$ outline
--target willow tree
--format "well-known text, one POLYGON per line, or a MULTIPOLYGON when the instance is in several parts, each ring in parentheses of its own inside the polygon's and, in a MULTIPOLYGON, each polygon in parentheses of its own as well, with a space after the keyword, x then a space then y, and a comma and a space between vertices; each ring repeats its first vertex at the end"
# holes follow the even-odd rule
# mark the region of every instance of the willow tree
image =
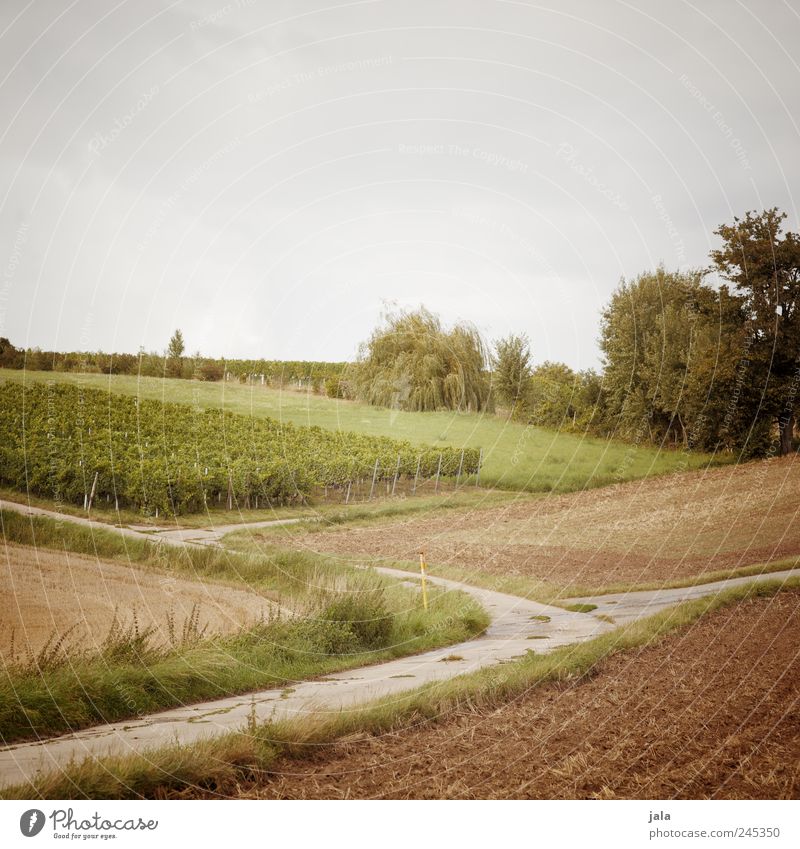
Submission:
POLYGON ((489 378, 486 349, 476 329, 463 323, 445 331, 439 318, 423 307, 415 311, 389 314, 360 350, 356 382, 358 396, 372 405, 412 411, 430 411, 443 409, 467 411, 483 411, 490 407, 489 378))

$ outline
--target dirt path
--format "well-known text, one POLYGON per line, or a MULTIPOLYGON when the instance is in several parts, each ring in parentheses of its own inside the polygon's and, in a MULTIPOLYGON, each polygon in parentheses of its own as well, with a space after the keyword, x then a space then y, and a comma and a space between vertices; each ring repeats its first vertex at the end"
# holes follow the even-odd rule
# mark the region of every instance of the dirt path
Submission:
MULTIPOLYGON (((267 520, 243 524, 230 524, 199 528, 176 528, 160 530, 148 529, 151 538, 161 539, 174 543, 184 543, 215 546, 220 545, 222 539, 226 534, 240 530, 244 527, 257 531, 265 528, 286 526, 304 522, 315 521, 313 517, 301 517, 267 520)), ((132 525, 128 529, 138 530, 138 526, 132 525)), ((143 531, 146 526, 142 526, 143 531)))
MULTIPOLYGON (((377 698, 400 694, 425 683, 443 680, 522 655, 535 644, 528 638, 536 637, 536 651, 547 651, 569 643, 589 639, 613 627, 591 615, 570 612, 503 594, 433 578, 431 582, 468 592, 485 607, 493 619, 484 636, 468 642, 295 685, 292 689, 272 689, 179 708, 141 718, 97 727, 47 741, 14 745, 0 749, 0 785, 19 783, 38 774, 87 757, 137 752, 178 741, 182 744, 244 728, 253 711, 260 722, 319 712, 352 709, 377 698), (533 620, 533 616, 542 616, 549 621, 533 620)), ((405 581, 412 580, 406 572, 380 569, 384 573, 405 581)))
MULTIPOLYGON (((380 697, 397 695, 428 682, 439 681, 518 657, 534 647, 540 654, 564 645, 587 640, 616 626, 594 615, 572 612, 453 581, 430 577, 431 582, 470 594, 488 610, 493 621, 484 636, 455 646, 298 684, 292 691, 274 689, 161 712, 136 720, 107 725, 41 742, 21 744, 0 749, 0 784, 15 784, 84 757, 131 753, 174 742, 188 744, 204 738, 243 728, 253 711, 258 722, 326 711, 357 710, 358 706, 380 697)), ((626 596, 628 618, 643 617, 688 598, 715 594, 741 579, 689 588, 631 593, 626 596)), ((750 580, 783 578, 800 573, 800 569, 774 573, 750 580)), ((391 569, 378 570, 406 581, 413 580, 409 573, 391 569)))
MULTIPOLYGON (((204 528, 174 528, 156 529, 149 525, 115 525, 80 516, 75 516, 0 498, 0 509, 20 513, 24 515, 45 517, 77 524, 90 528, 116 532, 128 537, 151 540, 162 539, 174 544, 218 544, 224 535, 233 531, 240 530, 243 526, 239 524, 230 524, 204 528)), ((310 517, 277 519, 248 523, 244 526, 255 530, 275 526, 289 525, 309 521, 310 517)))
POLYGON ((797 799, 800 789, 800 591, 791 590, 769 598, 755 599, 715 612, 650 647, 623 653, 601 662, 589 680, 540 686, 497 709, 481 709, 396 732, 309 748, 308 758, 281 760, 270 775, 238 790, 236 798, 329 799, 354 798, 492 798, 797 799))

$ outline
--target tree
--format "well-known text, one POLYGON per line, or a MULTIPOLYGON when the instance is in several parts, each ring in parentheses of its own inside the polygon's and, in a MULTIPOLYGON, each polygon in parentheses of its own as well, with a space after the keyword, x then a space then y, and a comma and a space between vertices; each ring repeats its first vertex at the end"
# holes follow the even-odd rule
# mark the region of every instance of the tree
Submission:
POLYGON ((207 381, 218 381, 223 379, 224 375, 224 368, 222 364, 210 359, 202 359, 197 370, 197 374, 200 380, 207 381))
POLYGON ((24 363, 24 352, 18 349, 5 337, 0 337, 0 367, 11 368, 22 368, 24 363))
POLYGON ((760 212, 746 212, 744 219, 734 218, 733 224, 723 225, 713 232, 723 240, 722 247, 711 252, 714 267, 722 277, 732 282, 744 298, 749 346, 748 358, 751 384, 759 387, 761 395, 757 409, 777 422, 781 455, 791 451, 800 379, 800 234, 789 232, 782 236, 785 213, 773 208, 760 212))
POLYGON ((166 372, 173 377, 180 377, 182 372, 183 356, 185 349, 185 345, 182 333, 180 329, 176 329, 169 342, 166 354, 166 372))
POLYGON ((575 424, 577 417, 577 404, 580 385, 579 377, 567 364, 546 361, 533 369, 527 399, 531 422, 540 426, 561 429, 575 424))
POLYGON ((44 351, 38 347, 30 349, 26 352, 26 367, 32 370, 49 371, 53 370, 56 357, 56 352, 52 351, 44 351))
POLYGON ((757 403, 753 404, 753 390, 746 378, 747 348, 743 299, 724 285, 717 290, 705 285, 697 290, 694 311, 696 315, 691 351, 683 393, 683 414, 688 425, 684 443, 686 447, 705 451, 734 450, 747 455, 761 454, 766 448, 764 441, 764 420, 757 417, 757 403))
POLYGON ((601 432, 603 431, 606 417, 606 392, 603 376, 592 369, 587 369, 578 373, 577 378, 578 386, 573 401, 577 409, 577 418, 576 425, 601 432))
POLYGON ((167 351, 167 356, 170 358, 181 358, 185 351, 185 344, 181 330, 177 328, 170 340, 167 351))
POLYGON ((688 447, 690 402, 687 383, 694 353, 694 342, 706 316, 697 306, 713 291, 702 286, 702 271, 668 272, 661 266, 656 271, 642 274, 632 281, 622 281, 602 315, 601 330, 601 346, 605 359, 605 388, 607 395, 607 414, 613 423, 613 430, 624 436, 638 440, 645 432, 650 440, 658 442, 669 438, 688 447))
POLYGON ((369 340, 361 346, 355 374, 357 396, 374 405, 413 411, 427 411, 441 409, 483 411, 491 405, 486 350, 475 328, 462 324, 445 331, 439 318, 424 308, 414 311, 387 315, 384 325, 376 329, 369 340))
POLYGON ((512 335, 496 342, 493 363, 492 385, 498 399, 509 407, 511 416, 518 415, 531 375, 529 339, 526 335, 512 335))

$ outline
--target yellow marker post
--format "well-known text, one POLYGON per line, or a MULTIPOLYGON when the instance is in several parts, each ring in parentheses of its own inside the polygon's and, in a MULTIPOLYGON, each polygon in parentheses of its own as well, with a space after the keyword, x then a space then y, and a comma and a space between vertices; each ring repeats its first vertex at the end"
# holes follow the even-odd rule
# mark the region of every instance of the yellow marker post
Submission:
POLYGON ((424 556, 424 548, 419 551, 420 561, 421 583, 422 589, 423 605, 425 610, 428 611, 428 603, 426 583, 426 566, 424 556))

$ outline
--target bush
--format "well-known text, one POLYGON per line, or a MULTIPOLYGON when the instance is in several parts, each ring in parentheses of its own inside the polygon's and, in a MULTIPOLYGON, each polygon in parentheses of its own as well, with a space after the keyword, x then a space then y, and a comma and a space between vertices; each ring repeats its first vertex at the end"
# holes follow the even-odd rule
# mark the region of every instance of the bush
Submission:
POLYGON ((327 397, 341 399, 345 398, 344 388, 339 377, 329 377, 325 382, 325 393, 327 397))
MULTIPOLYGON (((362 587, 351 592, 339 595, 326 603, 319 616, 319 622, 327 626, 345 626, 352 635, 354 645, 347 645, 347 650, 376 649, 387 646, 391 638, 393 626, 393 618, 387 610, 383 587, 370 588, 362 587)), ((332 638, 342 643, 348 643, 346 632, 340 628, 334 627, 331 631, 332 638)))

